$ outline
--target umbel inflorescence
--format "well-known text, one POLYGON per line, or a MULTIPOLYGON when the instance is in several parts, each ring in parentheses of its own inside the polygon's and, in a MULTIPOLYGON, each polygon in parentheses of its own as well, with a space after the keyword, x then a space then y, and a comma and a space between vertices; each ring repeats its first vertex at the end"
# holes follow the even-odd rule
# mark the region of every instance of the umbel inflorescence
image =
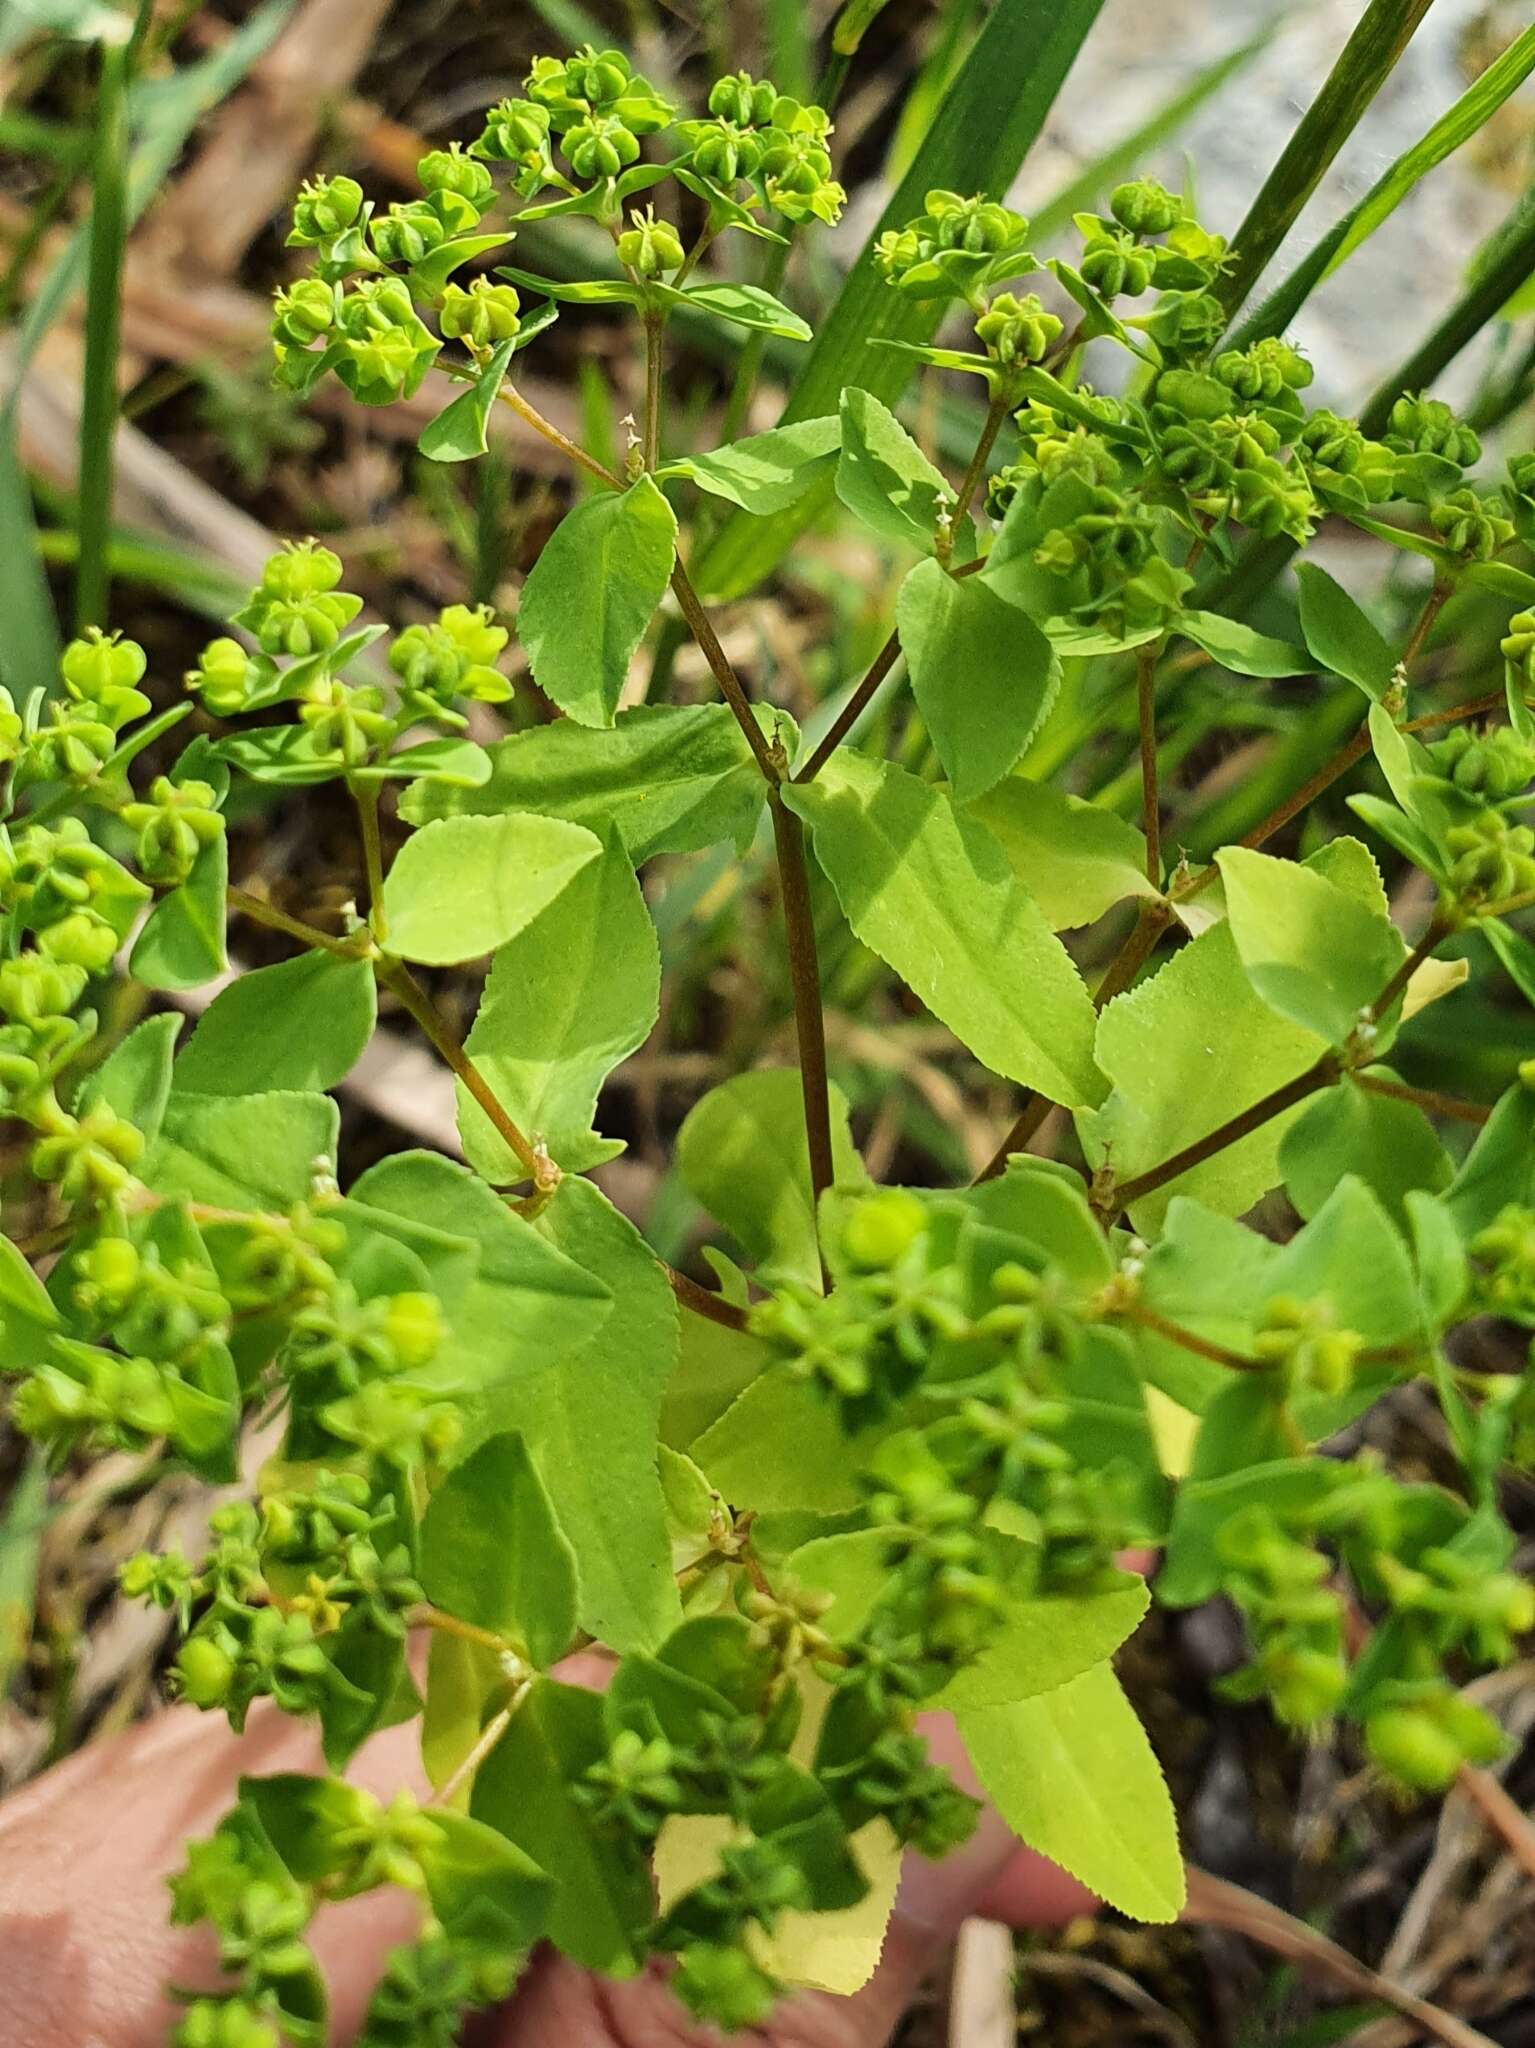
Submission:
POLYGON ((702 452, 668 448, 661 351, 679 313, 803 340, 809 328, 767 291, 700 271, 720 236, 785 237, 839 213, 826 113, 737 74, 688 119, 611 51, 542 59, 474 141, 423 158, 419 197, 379 209, 346 177, 304 187, 289 241, 313 266, 277 298, 277 376, 301 393, 332 372, 365 404, 414 395, 435 366, 464 383, 421 442, 441 462, 482 453, 497 407, 553 442, 599 487, 569 510, 523 584, 517 637, 555 720, 480 745, 467 707, 508 703, 507 627, 463 604, 388 636, 314 541, 283 549, 170 709, 153 716, 142 650, 97 632, 71 644, 49 704, 0 705, 0 1109, 25 1130, 48 1220, 25 1245, 0 1240, 0 1350, 16 1423, 52 1458, 151 1445, 217 1483, 236 1480, 247 1417, 281 1426, 246 1498, 217 1509, 206 1554, 136 1557, 123 1585, 177 1618, 176 1692, 241 1727, 258 1701, 318 1721, 332 1776, 254 1779, 173 1885, 174 1916, 215 1925, 226 1988, 188 1998, 180 2048, 310 2048, 324 2037, 325 1992, 305 1932, 319 1905, 389 1884, 420 1899, 420 1936, 391 1956, 364 2026, 366 2048, 453 2041, 463 2009, 505 1996, 535 1941, 617 1975, 663 1953, 692 2012, 734 2028, 760 2023, 793 1973, 786 1933, 886 1886, 901 1847, 939 1856, 969 1834, 976 1806, 928 1756, 918 1712, 952 1710, 989 1792, 1028 1835, 1133 1914, 1174 1914, 1182 1880, 1167 1794, 1108 1662, 1149 1601, 1124 1554, 1159 1550, 1158 1599, 1235 1602, 1251 1651, 1227 1686, 1302 1731, 1347 1722, 1393 1786, 1436 1791, 1501 1750, 1499 1727, 1462 1689, 1535 1623, 1499 1499, 1499 1473, 1535 1457, 1535 1376, 1481 1369, 1470 1325, 1535 1326, 1535 1066, 1527 1062, 1458 1157, 1388 1061, 1407 1011, 1455 993, 1434 952, 1470 932, 1535 1000, 1522 912, 1535 903, 1535 582, 1506 555, 1535 534, 1535 457, 1487 488, 1476 435, 1435 398, 1404 394, 1377 435, 1305 401, 1311 366, 1280 335, 1228 331, 1224 243, 1159 185, 1131 182, 1078 224, 1076 260, 1035 261, 1025 219, 992 199, 938 190, 874 252, 889 291, 963 315, 966 346, 901 345, 985 391, 985 428, 957 491, 872 391, 850 386, 838 411, 702 452), (800 1068, 741 1073, 701 1099, 678 1134, 678 1173, 746 1257, 713 1293, 670 1273, 585 1175, 620 1148, 595 1127, 603 1081, 656 1023, 661 963, 637 868, 732 841, 744 863, 770 824, 792 964, 800 1068), (1352 692, 1379 782, 1350 799, 1364 829, 1429 879, 1437 911, 1415 949, 1397 934, 1370 848, 1342 835, 1293 860, 1263 850, 1308 794, 1203 866, 1161 856, 1157 694, 1170 648, 1252 693, 1312 673, 1352 692), (764 522, 830 486, 876 540, 911 555, 887 653, 812 747, 785 714, 748 701, 677 547, 694 492, 764 522), (993 1172, 968 1189, 874 1188, 825 1079, 812 913, 847 924, 978 1061, 1029 1093, 993 1172), (283 789, 327 786, 358 815, 358 902, 334 930, 229 888, 225 815, 239 777, 283 789), (628 308, 644 342, 647 402, 621 475, 543 421, 510 379, 514 356, 567 304, 628 308), (334 1089, 368 1043, 382 987, 455 1074, 466 1164, 405 1152, 338 1186, 334 1089), (1427 560, 1432 587, 1401 649, 1317 566, 1299 569, 1298 644, 1225 616, 1211 592, 1251 537, 1302 544, 1331 515, 1427 560), (1138 692, 1146 768, 1142 828, 1022 772, 1067 676, 1092 661, 1138 692), (1499 687, 1445 715, 1417 710, 1417 657, 1441 605, 1464 584, 1508 602, 1499 687), (223 973, 230 906, 298 942, 292 958, 232 981, 178 1052, 169 1012, 113 1041, 97 1010, 115 961, 149 990, 191 989, 223 973), (1410 1478, 1336 1438, 1409 1381, 1442 1412, 1455 1482, 1410 1478), (631 660, 670 593, 724 701, 618 709, 631 660), (483 262, 509 242, 516 220, 583 213, 609 231, 612 263, 574 283, 483 262), (430 1797, 379 1804, 340 1776, 373 1731, 420 1713, 430 1797), (1034 1763, 1046 1732, 1112 1772, 1138 1847, 1127 1859, 1034 1763), (898 657, 917 710, 900 763, 848 737, 898 657), (1129 900, 1137 920, 1096 1001, 1059 936, 1129 900), (491 958, 476 1024, 460 1044, 415 970, 491 958), (1082 1170, 1023 1149, 1051 1105, 1073 1117, 1082 1170), (611 1653, 606 1691, 571 1683, 561 1660, 593 1645, 611 1653), (1119 352, 1116 396, 1080 381, 1089 340, 1119 352), (163 773, 139 764, 195 706, 198 733, 163 773), (378 805, 391 784, 409 836, 386 866, 378 805), (1291 1227, 1266 1233, 1239 1219, 1283 1188, 1291 1227))

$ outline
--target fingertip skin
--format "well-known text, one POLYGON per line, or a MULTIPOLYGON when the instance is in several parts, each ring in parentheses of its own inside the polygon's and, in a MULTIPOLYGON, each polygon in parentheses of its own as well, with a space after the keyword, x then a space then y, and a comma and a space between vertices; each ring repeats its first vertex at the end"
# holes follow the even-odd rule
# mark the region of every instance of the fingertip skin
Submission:
MULTIPOLYGON (((165 1879, 183 1865, 187 1841, 208 1835, 231 1806, 239 1775, 324 1770, 314 1732, 274 1710, 259 1707, 238 1739, 220 1718, 177 1707, 122 1734, 94 1742, 0 1804, 0 2042, 7 2048, 160 2048, 179 2010, 166 1987, 212 1988, 220 1979, 207 1930, 171 1927, 165 1879)), ((404 1894, 384 1893, 321 1911, 314 1925, 314 1945, 331 1986, 338 2038, 347 2038, 358 2023, 387 1947, 411 1935, 419 1910, 404 1894)), ((389 1729, 364 1749, 350 1775, 384 1794, 420 1779, 413 1729, 389 1729)))

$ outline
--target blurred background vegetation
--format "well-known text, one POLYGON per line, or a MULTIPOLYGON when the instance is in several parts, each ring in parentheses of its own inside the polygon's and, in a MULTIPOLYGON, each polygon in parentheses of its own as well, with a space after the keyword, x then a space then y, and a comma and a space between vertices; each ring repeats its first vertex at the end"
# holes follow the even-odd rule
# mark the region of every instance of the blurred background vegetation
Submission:
MULTIPOLYGON (((296 271, 283 241, 288 203, 304 175, 346 170, 381 200, 408 196, 423 147, 477 134, 485 106, 516 90, 535 53, 617 42, 679 98, 738 66, 811 96, 831 55, 832 0, 146 0, 135 16, 99 0, 0 0, 0 678, 17 698, 47 683, 74 620, 101 616, 146 644, 158 703, 178 700, 181 675, 281 537, 318 533, 348 561, 348 583, 397 628, 463 598, 515 615, 520 580, 576 488, 543 442, 506 436, 468 473, 420 460, 414 440, 452 388, 432 379, 412 403, 364 412, 332 386, 302 408, 269 382, 269 294, 296 271)), ((1240 1655, 1228 1616, 1212 1609, 1150 1626, 1125 1667, 1176 1786, 1193 1859, 1242 1891, 1198 1893, 1189 1924, 1162 1934, 1105 1924, 1014 1951, 976 1928, 902 2036, 912 2044, 1220 2044, 1220 2048, 1388 2047, 1428 2039, 1535 2044, 1535 1946, 1529 1942, 1535 1757, 1516 1760, 1497 1816, 1453 1796, 1441 1817, 1396 1810, 1344 1754, 1295 1747, 1214 1689, 1240 1655), (1399 2014, 1403 1993, 1484 2029, 1479 2037, 1399 2014), (1322 1932, 1381 1966, 1393 1995, 1325 1949, 1322 1932)), ((969 138, 1035 222, 1042 254, 1132 169, 1188 189, 1209 227, 1232 233, 1363 11, 1358 0, 888 0, 872 17, 841 83, 835 162, 850 199, 840 228, 797 240, 782 293, 818 327, 902 177, 921 178, 940 109, 963 127, 981 29, 1096 17, 1058 95, 1021 76, 1043 121, 1021 164, 1001 134, 969 138)), ((1303 307, 1292 332, 1317 363, 1316 401, 1349 411, 1396 392, 1416 359, 1502 453, 1535 440, 1535 295, 1528 283, 1462 347, 1454 311, 1535 211, 1535 101, 1525 86, 1430 171, 1303 307)), ((42 1497, 0 1422, 0 1790, 156 1699, 160 1618, 114 1599, 115 1563, 144 1544, 193 1540, 206 1494, 140 1458, 109 1457, 42 1497)), ((615 1077, 601 1123, 630 1147, 600 1178, 670 1260, 697 1269, 702 1220, 667 1168, 674 1130, 698 1094, 732 1071, 793 1058, 774 890, 759 854, 713 850, 646 871, 666 969, 661 1027, 615 1077)), ((963 1178, 985 1162, 1017 1107, 849 936, 829 919, 821 952, 832 1063, 874 1173, 929 1183, 963 1178)), ((1257 686, 1187 654, 1172 659, 1162 774, 1172 838, 1197 858, 1262 816, 1347 736, 1358 699, 1310 681, 1257 686)), ((814 734, 882 644, 902 567, 830 509, 749 599, 722 607, 721 634, 739 671, 814 734)), ((1530 22, 1527 0, 1399 0, 1422 25, 1302 213, 1279 276, 1403 160, 1530 22)), ((233 835, 234 880, 296 912, 339 907, 356 885, 350 822, 326 791, 253 793, 233 835)), ((520 381, 541 410, 607 460, 622 447, 642 365, 617 313, 577 308, 532 346, 520 381)), ((1024 767, 1133 814, 1139 791, 1134 709, 1120 664, 1079 663, 1024 767)), ((395 1015, 343 1091, 345 1171, 410 1142, 455 1150, 453 1090, 395 1015)), ((772 425, 797 374, 794 343, 744 362, 736 330, 685 331, 668 399, 674 450, 772 425)), ((1453 1030, 1457 1090, 1490 1102, 1530 1050, 1528 1011, 1472 957, 1473 989, 1416 1020, 1400 1050, 1404 1073, 1432 1088, 1453 1030)), ((1456 598, 1428 653, 1425 702, 1455 704, 1495 685, 1506 601, 1456 598)), ((1429 568, 1345 528, 1322 536, 1321 557, 1400 638, 1429 568)), ((980 406, 933 377, 907 387, 906 418, 956 475, 978 435, 980 406)), ((708 677, 678 624, 667 619, 631 676, 627 700, 707 697, 708 677)), ((612 253, 558 220, 522 232, 516 260, 551 275, 596 274, 612 253)), ((1436 1470, 1433 1421, 1408 1390, 1369 1424, 1403 1469, 1436 1470)), ((1255 625, 1294 638, 1292 600, 1271 567, 1240 592, 1255 625)), ((927 742, 903 692, 880 700, 888 745, 920 764, 927 742)), ((1535 1718, 1527 1666, 1488 1683, 1517 1734, 1535 1718)), ((1306 831, 1342 830, 1368 764, 1333 790, 1306 831)), ((1094 973, 1124 935, 1112 916, 1073 941, 1094 973)), ((270 932, 236 925, 237 967, 281 956, 270 932)), ((478 981, 444 974, 440 999, 467 1026, 478 981)), ((516 725, 551 715, 516 658, 516 725)), ((768 246, 735 237, 725 259, 753 277, 768 246)), ((20 1199, 0 1127, 0 1202, 20 1199)), ((1072 1143, 1048 1122, 1036 1146, 1072 1143)))

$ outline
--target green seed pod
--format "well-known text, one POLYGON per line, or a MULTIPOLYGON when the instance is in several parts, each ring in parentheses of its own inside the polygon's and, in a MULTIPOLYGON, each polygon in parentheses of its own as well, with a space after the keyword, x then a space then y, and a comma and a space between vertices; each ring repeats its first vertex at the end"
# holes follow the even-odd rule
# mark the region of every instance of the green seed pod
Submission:
POLYGON ((81 910, 69 914, 39 934, 39 948, 46 957, 61 964, 78 966, 90 974, 100 974, 109 967, 118 948, 117 932, 106 920, 90 910, 81 910))
POLYGON ((262 2007, 242 1998, 220 2000, 201 1998, 190 2005, 172 2037, 173 2048, 281 2048, 279 2028, 262 2007))
POLYGON ((966 196, 940 189, 928 192, 925 199, 926 214, 938 249, 957 249, 969 253, 995 253, 1011 247, 1025 238, 1029 222, 1009 208, 979 195, 966 196))
POLYGON ((710 114, 739 128, 761 127, 769 123, 780 96, 776 87, 766 80, 756 81, 743 71, 718 79, 711 88, 707 103, 710 114))
POLYGON ((926 1214, 919 1199, 905 1190, 889 1189, 857 1201, 849 1210, 842 1226, 841 1245, 844 1255, 857 1267, 868 1270, 887 1270, 897 1265, 926 1230, 926 1214))
POLYGON ((583 118, 569 128, 562 139, 561 148, 577 177, 589 180, 616 177, 620 171, 639 159, 639 143, 637 137, 623 122, 610 117, 595 114, 583 118))
POLYGON ((14 1022, 35 1025, 45 1019, 65 1016, 72 1010, 83 993, 89 978, 85 970, 77 964, 51 961, 34 952, 0 963, 0 1013, 14 1022))
POLYGON ((1194 292, 1166 292, 1151 313, 1138 321, 1166 355, 1179 360, 1202 355, 1218 339, 1225 326, 1225 311, 1220 302, 1209 294, 1194 292))
POLYGON ((551 124, 549 108, 531 101, 506 99, 488 111, 484 132, 471 146, 474 155, 493 161, 505 161, 526 167, 547 162, 548 142, 551 124))
POLYGON ((711 122, 688 123, 685 133, 691 144, 693 165, 701 175, 727 187, 756 174, 763 162, 766 145, 760 133, 722 119, 711 122))
POLYGON ((205 1710, 221 1707, 229 1697, 235 1679, 235 1664, 230 1655, 208 1636, 195 1635, 183 1643, 172 1670, 172 1680, 180 1697, 192 1705, 205 1710))
POLYGON ((1245 351, 1228 350, 1215 357, 1210 366, 1213 375, 1243 399, 1274 403, 1288 390, 1297 390, 1309 385, 1314 375, 1312 367, 1298 351, 1276 337, 1267 337, 1245 351))
POLYGON ((278 293, 274 302, 273 334, 276 340, 301 349, 309 347, 330 331, 336 319, 337 295, 333 286, 317 278, 304 278, 278 293))
POLYGON ((393 204, 385 214, 374 217, 369 224, 369 236, 376 253, 386 264, 415 265, 448 238, 449 229, 434 206, 428 200, 393 204))
POLYGON ((185 685, 188 691, 200 697, 206 708, 217 717, 231 717, 243 710, 255 684, 257 671, 243 644, 231 637, 220 636, 203 649, 196 667, 186 672, 185 685))
POLYGON ((1502 500, 1495 495, 1483 496, 1466 486, 1431 504, 1429 510, 1430 521, 1448 548, 1470 560, 1488 560, 1512 540, 1515 526, 1502 510, 1502 500))
POLYGON ((1137 244, 1133 238, 1122 232, 1106 231, 1092 234, 1084 243, 1079 268, 1084 281, 1106 298, 1141 295, 1152 283, 1154 265, 1151 253, 1137 244))
POLYGON ((324 180, 305 182, 294 205, 292 229, 287 239, 289 246, 317 246, 335 239, 358 221, 364 202, 363 187, 350 177, 339 176, 324 180))
POLYGON ((618 260, 639 277, 652 278, 679 267, 685 258, 680 238, 670 223, 656 218, 653 207, 641 214, 630 214, 631 226, 618 237, 617 248, 618 260))
POLYGON ((494 184, 490 173, 483 164, 465 154, 461 145, 455 142, 448 149, 433 151, 421 158, 418 164, 418 175, 424 190, 429 193, 447 192, 467 201, 478 212, 488 203, 494 192, 494 184))
POLYGON ((141 646, 116 634, 107 635, 93 626, 80 638, 70 642, 61 656, 60 674, 70 695, 77 701, 94 701, 107 698, 114 692, 136 687, 147 670, 147 656, 141 646))
POLYGON ((463 340, 478 350, 486 350, 517 334, 520 326, 520 299, 515 287, 508 283, 494 283, 486 277, 476 277, 467 289, 451 282, 446 286, 437 317, 444 337, 463 340))
POLYGON ((1042 362, 1062 330, 1062 320, 1046 311, 1038 295, 1018 296, 1010 292, 997 295, 977 321, 974 329, 988 356, 1006 368, 1042 362))
POLYGON ((1440 456, 1465 468, 1480 458, 1481 444, 1473 430, 1459 421, 1447 403, 1418 395, 1400 397, 1392 407, 1384 444, 1399 454, 1426 453, 1440 456))
POLYGON ((1139 180, 1120 184, 1110 195, 1110 211, 1117 222, 1135 235, 1163 235, 1183 219, 1183 202, 1153 180, 1139 180))

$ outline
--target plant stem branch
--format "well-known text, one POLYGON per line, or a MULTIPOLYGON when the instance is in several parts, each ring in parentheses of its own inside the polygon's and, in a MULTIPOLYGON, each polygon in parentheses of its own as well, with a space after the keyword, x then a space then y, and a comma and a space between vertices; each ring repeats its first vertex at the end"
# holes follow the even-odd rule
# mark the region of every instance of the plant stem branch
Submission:
POLYGON ((984 427, 968 468, 960 485, 952 517, 956 534, 970 507, 984 474, 986 463, 998 436, 1001 427, 1012 406, 1006 392, 993 393, 988 409, 984 427))
POLYGON ((1232 1369, 1245 1372, 1265 1372, 1273 1369, 1269 1361, 1238 1352, 1213 1342, 1138 1303, 1131 1303, 1122 1312, 1125 1319, 1170 1341, 1193 1354, 1232 1369))
POLYGON ((1492 1114, 1489 1107, 1434 1090, 1424 1089, 1361 1072, 1353 1077, 1358 1086, 1370 1093, 1414 1104, 1428 1113, 1480 1125, 1486 1123, 1492 1114))
POLYGON ((283 912, 263 899, 237 887, 230 887, 225 894, 229 908, 271 929, 285 933, 306 945, 346 959, 364 958, 372 947, 371 936, 360 934, 360 940, 338 938, 283 912))
POLYGON ((429 1804, 440 1807, 450 1804, 464 1784, 469 1780, 506 1734, 521 1696, 520 1692, 515 1699, 499 1711, 485 1727, 471 1750, 461 1761, 441 1787, 435 1792, 429 1804))
POLYGON ((348 786, 358 814, 370 925, 377 940, 382 943, 388 934, 383 904, 383 872, 379 817, 379 792, 376 784, 363 784, 348 778, 348 786))
POLYGON ((995 1178, 1005 1170, 1009 1157, 1024 1150, 1042 1125, 1054 1105, 1046 1095, 1035 1092, 1030 1095, 1015 1121, 991 1158, 975 1177, 975 1186, 995 1178))
POLYGON ((679 557, 671 574, 671 587, 685 619, 725 699, 736 718, 766 781, 774 788, 784 779, 784 771, 753 713, 750 701, 726 654, 679 557))
POLYGON ((749 1327, 746 1311, 668 1265, 666 1269, 668 1280, 678 1302, 726 1328, 742 1331, 749 1327))
POLYGON ((1338 1053, 1329 1050, 1306 1070, 1201 1137, 1140 1174, 1121 1182, 1112 1182, 1093 1198, 1093 1207, 1104 1221, 1245 1137, 1321 1088, 1334 1084, 1344 1069, 1338 1053))
POLYGON ((379 978, 393 991, 447 1065, 482 1110, 532 1180, 537 1191, 546 1192, 558 1185, 560 1170, 547 1155, 535 1147, 507 1113, 474 1062, 445 1023, 429 997, 403 962, 387 957, 376 964, 379 978))
POLYGON ((792 779, 798 784, 812 782, 857 723, 900 657, 901 648, 898 634, 893 630, 862 679, 808 760, 792 779))
POLYGON ((659 464, 661 396, 662 342, 665 322, 664 315, 657 311, 647 311, 644 317, 646 380, 644 418, 643 460, 646 470, 653 472, 659 464))
POLYGON ((782 894, 793 999, 813 1198, 818 1208, 821 1195, 833 1184, 835 1173, 831 1136, 828 1072, 814 924, 801 819, 786 807, 777 783, 768 792, 782 894))
POLYGON ((1160 643, 1148 642, 1137 650, 1136 667, 1139 740, 1147 875, 1154 887, 1161 888, 1160 803, 1156 744, 1155 675, 1160 643))
POLYGON ((583 469, 614 490, 622 490, 625 486, 622 479, 542 415, 512 385, 503 384, 498 394, 498 400, 509 407, 525 424, 583 469))

